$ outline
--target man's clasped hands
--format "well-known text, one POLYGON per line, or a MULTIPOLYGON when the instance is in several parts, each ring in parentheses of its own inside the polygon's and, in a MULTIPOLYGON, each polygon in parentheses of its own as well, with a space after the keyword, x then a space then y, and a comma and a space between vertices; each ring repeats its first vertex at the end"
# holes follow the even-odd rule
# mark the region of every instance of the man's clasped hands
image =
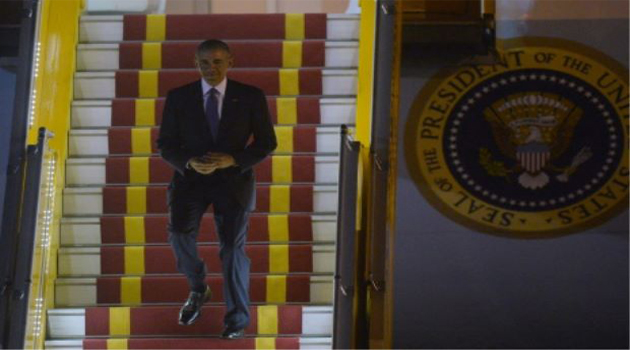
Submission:
POLYGON ((219 169, 227 168, 236 164, 234 158, 230 154, 217 152, 209 153, 203 156, 199 157, 193 157, 189 162, 190 167, 199 173, 204 175, 208 175, 219 169))

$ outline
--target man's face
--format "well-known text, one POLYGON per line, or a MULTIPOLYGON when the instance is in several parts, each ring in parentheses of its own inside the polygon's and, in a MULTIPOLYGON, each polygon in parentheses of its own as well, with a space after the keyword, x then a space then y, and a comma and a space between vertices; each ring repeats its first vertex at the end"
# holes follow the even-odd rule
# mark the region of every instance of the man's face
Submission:
POLYGON ((230 53, 224 50, 218 49, 217 50, 203 51, 196 56, 196 66, 204 80, 211 85, 216 86, 224 79, 229 68, 231 68, 233 64, 233 59, 230 53))

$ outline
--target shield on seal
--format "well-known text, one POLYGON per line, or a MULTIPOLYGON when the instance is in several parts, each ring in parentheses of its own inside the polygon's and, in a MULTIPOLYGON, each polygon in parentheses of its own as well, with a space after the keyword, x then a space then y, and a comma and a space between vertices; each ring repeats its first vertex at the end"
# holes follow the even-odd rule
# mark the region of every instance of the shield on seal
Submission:
POLYGON ((518 148, 516 153, 517 158, 521 166, 530 174, 537 174, 544 168, 550 158, 550 153, 549 146, 543 143, 530 143, 516 147, 518 148))

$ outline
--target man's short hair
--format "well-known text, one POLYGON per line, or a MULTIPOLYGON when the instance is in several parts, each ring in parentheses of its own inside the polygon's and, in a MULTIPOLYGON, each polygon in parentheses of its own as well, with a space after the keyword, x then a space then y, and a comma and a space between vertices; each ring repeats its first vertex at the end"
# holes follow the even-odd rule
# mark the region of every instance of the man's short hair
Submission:
POLYGON ((220 40, 216 39, 211 39, 203 42, 198 45, 196 52, 196 57, 198 57, 201 53, 206 52, 217 50, 221 50, 225 51, 229 54, 231 55, 231 52, 229 46, 224 42, 220 40))

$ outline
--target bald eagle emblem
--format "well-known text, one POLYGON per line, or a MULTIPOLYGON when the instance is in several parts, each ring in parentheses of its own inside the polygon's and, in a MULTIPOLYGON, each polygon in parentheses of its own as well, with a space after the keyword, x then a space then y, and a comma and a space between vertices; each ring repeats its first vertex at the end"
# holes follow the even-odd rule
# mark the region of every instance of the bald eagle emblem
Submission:
POLYGON ((483 110, 483 117, 490 124, 494 140, 501 153, 514 161, 514 165, 509 169, 502 162, 493 161, 490 151, 484 147, 480 151, 480 163, 489 175, 505 177, 509 182, 514 174, 520 186, 527 189, 534 190, 543 188, 549 184, 551 175, 561 182, 567 182, 573 173, 593 155, 589 147, 583 147, 573 156, 570 165, 562 167, 553 163, 567 151, 572 141, 574 129, 582 117, 583 110, 570 101, 552 93, 522 92, 497 101, 483 110))

